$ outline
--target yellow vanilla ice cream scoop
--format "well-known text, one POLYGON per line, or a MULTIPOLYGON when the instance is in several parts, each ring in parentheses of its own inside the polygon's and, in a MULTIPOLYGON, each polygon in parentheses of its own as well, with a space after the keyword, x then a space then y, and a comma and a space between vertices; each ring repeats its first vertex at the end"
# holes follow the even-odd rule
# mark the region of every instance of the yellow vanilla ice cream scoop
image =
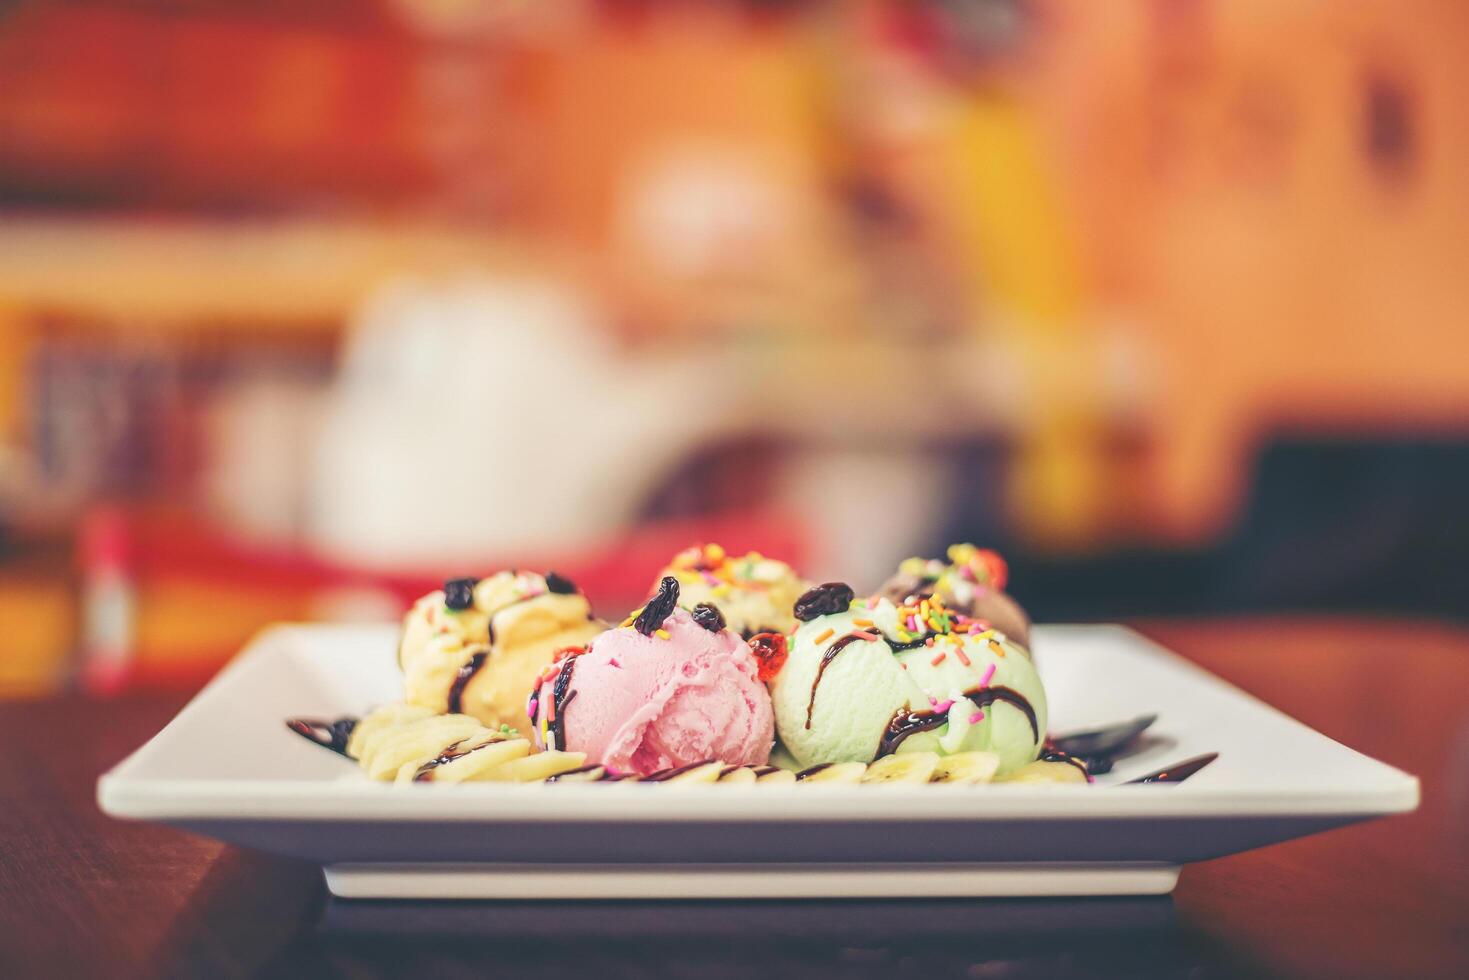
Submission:
POLYGON ((679 607, 692 611, 698 604, 709 603, 719 609, 728 627, 747 639, 760 632, 787 633, 797 625, 792 611, 795 601, 809 586, 788 564, 753 552, 740 556, 729 555, 716 543, 688 548, 676 555, 658 577, 672 576, 680 583, 679 607))
POLYGON ((588 601, 572 582, 554 573, 503 571, 482 580, 457 579, 418 600, 406 615, 398 659, 405 676, 405 701, 439 712, 468 715, 492 727, 505 724, 529 734, 531 722, 525 713, 525 697, 541 671, 565 649, 582 646, 607 627, 593 616, 588 601))

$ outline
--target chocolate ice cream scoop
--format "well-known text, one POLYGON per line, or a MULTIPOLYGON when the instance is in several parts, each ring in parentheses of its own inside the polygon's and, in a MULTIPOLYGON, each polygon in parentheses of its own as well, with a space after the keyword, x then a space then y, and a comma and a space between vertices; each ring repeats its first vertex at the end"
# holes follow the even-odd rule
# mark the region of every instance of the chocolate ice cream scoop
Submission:
POLYGON ((910 558, 901 563, 898 571, 883 584, 879 594, 897 603, 911 597, 923 597, 938 594, 949 607, 986 622, 1029 651, 1030 643, 1030 620, 1021 606, 1003 590, 1007 579, 1007 566, 997 553, 968 544, 958 544, 948 548, 948 561, 941 559, 910 558))

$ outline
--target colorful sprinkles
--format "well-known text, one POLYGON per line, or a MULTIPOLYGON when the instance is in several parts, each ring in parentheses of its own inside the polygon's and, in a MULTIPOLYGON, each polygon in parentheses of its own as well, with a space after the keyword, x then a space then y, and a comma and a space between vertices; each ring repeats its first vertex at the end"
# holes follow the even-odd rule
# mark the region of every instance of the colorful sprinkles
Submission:
POLYGON ((753 551, 738 557, 729 555, 723 547, 713 542, 688 548, 678 553, 670 563, 669 570, 682 584, 700 583, 710 587, 713 595, 721 598, 729 595, 734 587, 749 590, 762 591, 769 588, 769 582, 763 581, 770 573, 757 578, 758 567, 767 560, 763 554, 753 551))
MULTIPOLYGON (((913 599, 897 606, 900 642, 911 642, 914 637, 926 635, 928 640, 940 637, 951 640, 957 644, 962 644, 962 636, 982 634, 989 629, 989 624, 948 608, 938 595, 913 599)), ((871 619, 853 619, 854 624, 864 626, 871 625, 871 619)), ((961 652, 957 655, 963 664, 969 665, 968 657, 961 652)))
POLYGON ((933 584, 937 590, 952 590, 953 581, 957 580, 977 589, 1004 589, 1008 579, 1008 568, 1003 558, 996 551, 976 547, 972 544, 956 544, 947 549, 946 560, 915 557, 904 560, 899 567, 900 572, 933 584))

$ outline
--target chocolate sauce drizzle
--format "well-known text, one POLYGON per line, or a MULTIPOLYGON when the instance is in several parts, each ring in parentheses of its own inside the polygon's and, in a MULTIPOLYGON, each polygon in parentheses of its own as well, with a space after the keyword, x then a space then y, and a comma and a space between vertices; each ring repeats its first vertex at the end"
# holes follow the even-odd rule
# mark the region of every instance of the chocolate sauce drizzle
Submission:
POLYGON ((345 717, 332 722, 310 719, 287 719, 286 724, 290 730, 316 744, 344 756, 347 755, 346 746, 358 721, 356 717, 345 717))
POLYGON ((417 782, 424 782, 433 780, 433 770, 438 767, 470 753, 483 745, 475 746, 471 748, 462 748, 464 739, 453 743, 445 748, 440 755, 424 763, 417 769, 413 778, 417 782))
POLYGON ((1134 785, 1160 783, 1180 783, 1200 771, 1218 758, 1219 753, 1213 752, 1192 758, 1156 771, 1147 775, 1127 781, 1124 785, 1134 785))
POLYGON ((716 761, 712 758, 699 761, 682 766, 658 771, 644 778, 644 782, 663 782, 716 761))
POLYGON ((488 651, 478 651, 468 661, 459 668, 448 692, 447 703, 448 713, 455 714, 462 713, 463 695, 468 684, 483 665, 488 655, 488 651))
POLYGON ((814 765, 797 773, 796 778, 797 781, 804 780, 825 770, 833 766, 833 762, 827 762, 814 765))
MULTIPOLYGON (((896 751, 903 741, 911 735, 937 728, 947 723, 949 714, 930 711, 916 712, 903 708, 892 717, 880 742, 877 757, 889 755, 896 751)), ((1018 708, 1026 715, 1036 741, 1040 740, 1040 732, 1034 708, 1022 694, 1006 686, 991 686, 973 689, 964 693, 963 697, 969 699, 982 709, 998 701, 1010 704, 1018 708)))
POLYGON ((604 767, 600 764, 592 763, 547 777, 545 782, 552 783, 560 781, 564 778, 592 772, 598 772, 597 778, 587 781, 601 781, 606 774, 604 767))
POLYGON ((875 641, 878 637, 854 632, 845 635, 834 641, 827 649, 823 655, 814 678, 811 689, 805 726, 807 730, 811 729, 816 693, 825 671, 831 662, 845 647, 858 640, 875 641))
POLYGON ((905 708, 896 713, 890 721, 880 741, 876 758, 894 753, 903 740, 913 734, 934 729, 946 724, 948 720, 947 714, 938 714, 930 711, 914 712, 905 708))
MULTIPOLYGON (((461 713, 463 692, 474 675, 483 665, 487 653, 482 651, 475 654, 457 673, 448 695, 448 709, 450 713, 461 713)), ((515 606, 538 598, 548 593, 542 592, 534 592, 520 597, 498 608, 487 619, 487 643, 493 647, 496 641, 496 618, 507 610, 515 606)), ((557 574, 551 571, 547 576, 548 592, 555 594, 571 594, 577 588, 567 580, 557 576, 557 588, 550 588, 551 578, 557 574), (567 586, 569 591, 560 591, 567 586)))
POLYGON ((568 690, 577 658, 570 657, 557 674, 553 687, 552 706, 555 715, 547 722, 547 749, 565 749, 565 711, 575 697, 576 692, 568 690))
POLYGON ((493 646, 496 640, 495 620, 500 614, 513 607, 540 597, 546 593, 537 592, 521 596, 498 608, 489 616, 487 624, 487 642, 493 646))
POLYGON ((1082 760, 1048 743, 1042 750, 1037 761, 1050 762, 1059 762, 1069 764, 1076 768, 1089 778, 1091 774, 1086 763, 1082 760))

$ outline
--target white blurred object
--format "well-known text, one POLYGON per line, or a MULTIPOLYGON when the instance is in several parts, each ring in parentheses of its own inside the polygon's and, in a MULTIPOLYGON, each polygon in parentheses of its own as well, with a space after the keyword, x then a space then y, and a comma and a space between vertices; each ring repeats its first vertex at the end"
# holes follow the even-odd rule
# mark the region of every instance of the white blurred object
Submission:
POLYGON ((743 281, 754 270, 780 268, 811 219, 804 194, 784 176, 791 169, 745 147, 723 143, 692 143, 647 153, 628 173, 617 218, 618 246, 640 266, 674 280, 734 277, 743 281))
POLYGON ((620 357, 605 326, 572 290, 543 280, 468 278, 446 283, 404 282, 386 288, 367 304, 350 339, 340 378, 330 395, 314 471, 308 537, 324 554, 359 565, 440 568, 453 562, 480 569, 488 562, 523 556, 548 559, 593 545, 627 524, 665 470, 710 435, 727 408, 729 393, 712 365, 692 356, 620 357))
POLYGON ((400 626, 404 612, 402 600, 391 592, 369 586, 346 586, 320 591, 312 596, 308 613, 310 621, 326 623, 379 623, 390 622, 400 626))
POLYGON ((208 417, 208 456, 202 480, 206 506, 219 524, 256 541, 284 544, 298 540, 303 524, 303 500, 321 412, 320 382, 257 375, 229 385, 211 406, 208 417))
POLYGON ((804 571, 814 581, 833 580, 849 582, 861 594, 877 589, 902 559, 911 556, 916 542, 932 540, 941 529, 953 467, 940 454, 920 450, 843 448, 804 452, 785 476, 781 490, 782 503, 788 511, 803 515, 814 547, 804 571))

